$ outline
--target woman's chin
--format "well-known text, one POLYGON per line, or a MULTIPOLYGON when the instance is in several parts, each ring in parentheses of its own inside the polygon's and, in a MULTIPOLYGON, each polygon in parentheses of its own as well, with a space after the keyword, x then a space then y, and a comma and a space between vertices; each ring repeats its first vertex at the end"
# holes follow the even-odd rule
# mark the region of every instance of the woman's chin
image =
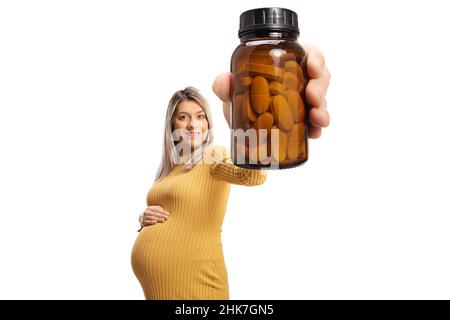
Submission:
POLYGON ((182 143, 187 147, 190 146, 192 148, 196 148, 202 145, 202 140, 198 138, 196 139, 192 139, 185 142, 183 139, 182 143))
POLYGON ((202 141, 202 137, 198 136, 197 137, 191 138, 186 138, 186 142, 192 146, 196 146, 201 145, 202 141))

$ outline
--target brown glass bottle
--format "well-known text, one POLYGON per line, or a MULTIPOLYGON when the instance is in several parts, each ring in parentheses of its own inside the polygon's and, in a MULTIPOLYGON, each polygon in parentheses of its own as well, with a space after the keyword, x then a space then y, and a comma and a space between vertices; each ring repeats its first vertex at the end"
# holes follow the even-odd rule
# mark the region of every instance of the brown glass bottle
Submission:
POLYGON ((247 11, 241 14, 239 35, 241 42, 233 53, 231 60, 232 83, 231 90, 232 105, 231 148, 232 162, 239 166, 254 169, 282 169, 295 167, 305 162, 308 157, 308 143, 307 134, 308 108, 305 97, 305 88, 307 80, 305 51, 297 41, 299 34, 296 12, 280 8, 261 8, 247 11))

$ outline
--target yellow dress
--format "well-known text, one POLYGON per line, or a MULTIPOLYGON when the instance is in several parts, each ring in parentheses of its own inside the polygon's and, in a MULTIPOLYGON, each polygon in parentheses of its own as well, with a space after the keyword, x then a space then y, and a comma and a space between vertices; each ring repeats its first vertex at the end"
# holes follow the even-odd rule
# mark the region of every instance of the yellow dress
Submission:
POLYGON ((266 170, 252 170, 238 167, 231 162, 229 151, 222 146, 214 145, 208 149, 204 159, 209 162, 196 164, 191 170, 185 171, 180 164, 172 170, 169 175, 153 185, 147 196, 147 205, 159 205, 171 214, 165 222, 145 227, 139 233, 132 249, 131 262, 133 270, 143 289, 146 299, 170 300, 217 299, 229 299, 228 277, 222 249, 221 231, 230 191, 230 183, 249 186, 260 185, 266 181, 267 175, 266 170))

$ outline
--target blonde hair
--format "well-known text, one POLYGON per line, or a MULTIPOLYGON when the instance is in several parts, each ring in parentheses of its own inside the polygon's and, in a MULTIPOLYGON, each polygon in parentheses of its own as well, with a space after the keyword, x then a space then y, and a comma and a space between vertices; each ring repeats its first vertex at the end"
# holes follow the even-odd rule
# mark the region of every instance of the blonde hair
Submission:
MULTIPOLYGON (((166 113, 164 135, 161 161, 155 177, 155 182, 159 181, 169 174, 176 165, 176 160, 178 156, 175 144, 173 138, 173 126, 175 119, 177 107, 183 101, 194 101, 202 108, 205 113, 208 124, 208 133, 206 138, 203 142, 200 150, 207 150, 207 148, 213 144, 213 127, 211 110, 207 101, 201 94, 199 90, 191 86, 187 86, 184 90, 179 90, 174 93, 169 102, 166 113)), ((186 170, 191 170, 200 159, 191 159, 185 163, 184 168, 186 170)), ((200 157, 204 156, 200 153, 200 157)))

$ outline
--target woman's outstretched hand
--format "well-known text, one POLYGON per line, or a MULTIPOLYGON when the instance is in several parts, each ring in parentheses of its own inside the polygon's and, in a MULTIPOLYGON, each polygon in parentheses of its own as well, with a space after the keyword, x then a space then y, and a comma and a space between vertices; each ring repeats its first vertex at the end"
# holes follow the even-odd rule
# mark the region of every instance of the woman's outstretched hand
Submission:
MULTIPOLYGON (((327 108, 326 94, 329 84, 331 75, 325 64, 325 60, 323 55, 314 45, 302 45, 307 54, 307 70, 309 79, 305 91, 306 98, 311 108, 309 114, 310 125, 308 129, 309 137, 314 139, 320 137, 322 128, 327 127, 330 121, 330 117, 327 108)), ((217 76, 213 83, 212 88, 214 92, 223 102, 223 110, 225 118, 231 129, 231 124, 230 111, 231 107, 230 88, 232 79, 230 71, 217 76)))

